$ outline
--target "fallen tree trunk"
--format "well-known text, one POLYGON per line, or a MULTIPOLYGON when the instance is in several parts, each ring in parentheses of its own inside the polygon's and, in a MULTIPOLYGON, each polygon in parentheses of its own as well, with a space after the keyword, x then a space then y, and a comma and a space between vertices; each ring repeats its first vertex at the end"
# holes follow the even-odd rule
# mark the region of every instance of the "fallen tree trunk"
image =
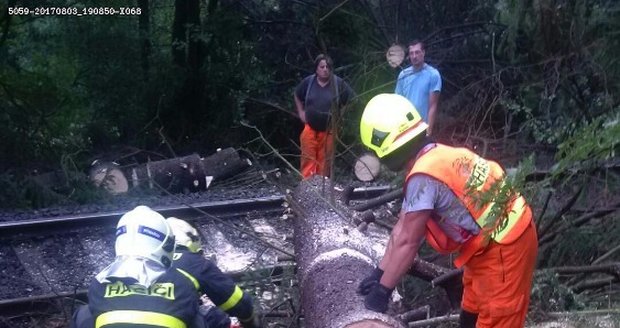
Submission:
MULTIPOLYGON (((408 272, 408 274, 422 279, 430 283, 433 288, 437 286, 442 287, 446 292, 452 309, 460 308, 463 291, 462 279, 463 269, 458 269, 454 270, 417 258, 408 272)), ((377 223, 373 212, 368 211, 361 214, 359 218, 360 222, 356 222, 358 231, 365 231, 370 223, 377 223)), ((385 227, 390 231, 393 227, 385 227)))
POLYGON ((359 282, 371 272, 378 254, 372 249, 372 241, 356 229, 341 213, 347 210, 339 205, 330 205, 326 200, 332 197, 339 199, 341 194, 328 195, 323 192, 329 189, 323 188, 325 182, 322 177, 316 176, 301 183, 295 190, 290 198, 291 207, 297 212, 294 223, 295 234, 294 239, 295 251, 298 268, 298 278, 301 290, 301 301, 307 328, 340 327, 352 328, 373 327, 404 327, 401 322, 390 316, 365 309, 362 296, 355 293, 359 282))
POLYGON ((606 278, 601 278, 588 280, 584 280, 577 284, 572 288, 576 293, 580 293, 586 290, 591 289, 596 289, 609 286, 614 283, 616 283, 620 281, 617 277, 604 277, 606 278))
MULTIPOLYGON (((202 158, 197 154, 192 154, 187 156, 150 162, 121 169, 131 187, 146 186, 153 189, 163 189, 173 193, 182 192, 194 192, 207 189, 213 181, 221 180, 236 174, 251 165, 249 160, 241 158, 238 152, 232 148, 228 148, 218 151, 212 155, 202 158)), ((107 177, 99 177, 99 183, 105 186, 107 177)), ((93 172, 90 177, 95 181, 93 172)), ((94 170, 98 172, 102 170, 94 170)))

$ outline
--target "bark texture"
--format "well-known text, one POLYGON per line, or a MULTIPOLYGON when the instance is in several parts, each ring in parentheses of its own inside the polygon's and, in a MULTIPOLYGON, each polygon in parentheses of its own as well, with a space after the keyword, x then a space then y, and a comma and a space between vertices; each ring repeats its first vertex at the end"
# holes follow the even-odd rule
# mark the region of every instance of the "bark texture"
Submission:
POLYGON ((356 293, 357 285, 374 268, 374 260, 380 256, 371 248, 372 242, 357 230, 349 218, 347 211, 341 204, 341 193, 336 191, 332 198, 328 191, 332 190, 329 179, 315 176, 308 180, 301 182, 290 197, 291 205, 298 214, 294 221, 295 234, 294 241, 298 270, 298 276, 301 288, 301 300, 304 311, 305 320, 307 328, 340 327, 404 327, 401 322, 390 316, 367 310, 363 304, 363 297, 356 293), (328 199, 336 199, 336 204, 332 206, 328 203, 328 199))
POLYGON ((238 173, 249 166, 250 162, 246 159, 241 158, 238 152, 232 148, 227 148, 207 157, 203 158, 196 154, 164 160, 151 162, 125 170, 125 174, 130 183, 134 187, 141 185, 147 185, 154 189, 158 186, 171 192, 179 192, 188 191, 193 192, 207 189, 212 181, 224 179, 238 173))

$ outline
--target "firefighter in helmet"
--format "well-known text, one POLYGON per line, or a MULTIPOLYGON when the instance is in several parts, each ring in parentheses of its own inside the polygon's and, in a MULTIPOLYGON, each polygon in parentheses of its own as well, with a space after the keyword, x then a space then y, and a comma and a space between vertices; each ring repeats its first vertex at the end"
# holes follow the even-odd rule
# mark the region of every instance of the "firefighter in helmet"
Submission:
POLYGON ((174 256, 173 267, 189 279, 198 293, 206 296, 215 306, 202 305, 201 311, 205 317, 209 328, 221 328, 230 326, 230 320, 228 315, 238 318, 244 328, 256 328, 261 326, 259 313, 255 313, 252 297, 241 290, 230 277, 222 272, 215 263, 205 257, 202 251, 201 239, 197 230, 187 222, 171 216, 167 221, 175 235, 176 248, 174 256))
POLYGON ((107 328, 122 327, 168 327, 172 328, 205 327, 204 320, 200 315, 199 305, 193 284, 180 272, 172 267, 175 244, 175 238, 170 226, 164 217, 146 206, 138 206, 121 217, 116 227, 115 260, 92 279, 88 291, 89 304, 78 309, 74 315, 71 326, 80 328, 85 327, 107 328))

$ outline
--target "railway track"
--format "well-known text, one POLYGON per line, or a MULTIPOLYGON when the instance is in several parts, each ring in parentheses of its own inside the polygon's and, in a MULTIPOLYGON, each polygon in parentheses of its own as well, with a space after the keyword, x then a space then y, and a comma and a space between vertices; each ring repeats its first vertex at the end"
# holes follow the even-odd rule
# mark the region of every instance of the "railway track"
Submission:
MULTIPOLYGON (((26 313, 47 312, 50 307, 56 310, 78 301, 85 301, 87 287, 91 278, 114 259, 114 230, 118 220, 127 210, 118 210, 93 213, 83 213, 0 221, 0 282, 4 288, 0 289, 0 317, 20 315, 26 313)), ((198 201, 181 205, 151 206, 165 216, 175 216, 187 219, 194 224, 203 235, 205 254, 213 258, 223 270, 239 281, 272 278, 282 272, 282 266, 293 266, 292 262, 281 263, 278 259, 285 252, 292 252, 293 246, 285 236, 292 236, 292 222, 283 215, 285 196, 276 192, 269 196, 211 201, 198 201)), ((388 191, 389 187, 355 188, 350 195, 351 201, 373 197, 388 191)))
MULTIPOLYGON (((4 268, 0 277, 0 282, 11 282, 0 293, 0 300, 35 297, 47 294, 61 294, 85 287, 92 275, 100 270, 113 260, 114 229, 119 218, 125 211, 84 214, 0 223, 0 267, 4 268)), ((209 202, 203 202, 177 206, 155 207, 163 216, 175 216, 187 219, 196 224, 205 237, 205 252, 225 262, 235 261, 242 265, 250 261, 239 261, 257 255, 255 249, 266 249, 266 245, 260 245, 257 239, 245 238, 251 233, 268 240, 280 234, 290 233, 285 224, 278 222, 283 209, 284 196, 278 195, 265 197, 209 202)), ((231 271, 242 268, 230 264, 231 271)), ((288 247, 281 242, 280 247, 288 247)))

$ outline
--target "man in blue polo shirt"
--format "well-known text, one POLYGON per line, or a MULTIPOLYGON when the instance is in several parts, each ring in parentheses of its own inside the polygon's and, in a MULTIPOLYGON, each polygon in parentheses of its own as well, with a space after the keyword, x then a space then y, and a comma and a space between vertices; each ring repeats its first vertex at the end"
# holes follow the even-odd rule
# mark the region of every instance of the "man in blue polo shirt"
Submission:
POLYGON ((403 96, 409 100, 415 107, 420 114, 422 118, 428 125, 427 134, 431 135, 434 126, 439 98, 442 85, 441 76, 437 69, 425 63, 425 50, 423 42, 414 39, 409 45, 408 49, 409 59, 412 65, 401 71, 398 77, 396 85, 395 93, 403 96))

